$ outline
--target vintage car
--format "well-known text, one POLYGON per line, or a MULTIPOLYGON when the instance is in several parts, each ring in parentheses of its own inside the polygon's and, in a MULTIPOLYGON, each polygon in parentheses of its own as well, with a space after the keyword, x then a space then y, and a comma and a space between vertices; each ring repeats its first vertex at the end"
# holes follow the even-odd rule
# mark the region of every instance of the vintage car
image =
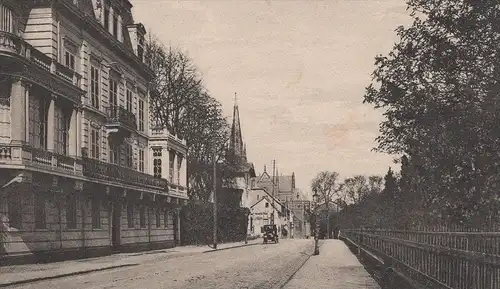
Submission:
POLYGON ((270 225, 265 225, 261 227, 261 232, 263 235, 263 243, 265 244, 271 241, 271 242, 278 243, 279 241, 276 225, 272 224, 270 225))

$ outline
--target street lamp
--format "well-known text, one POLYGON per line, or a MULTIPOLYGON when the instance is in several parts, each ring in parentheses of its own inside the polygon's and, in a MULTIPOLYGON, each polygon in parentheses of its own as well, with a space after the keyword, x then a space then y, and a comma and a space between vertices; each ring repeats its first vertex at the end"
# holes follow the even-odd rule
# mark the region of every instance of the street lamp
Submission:
POLYGON ((314 255, 319 255, 318 238, 318 232, 319 228, 318 223, 318 213, 317 215, 318 200, 319 196, 316 189, 314 189, 313 199, 314 205, 315 226, 315 230, 314 241, 315 242, 314 255))

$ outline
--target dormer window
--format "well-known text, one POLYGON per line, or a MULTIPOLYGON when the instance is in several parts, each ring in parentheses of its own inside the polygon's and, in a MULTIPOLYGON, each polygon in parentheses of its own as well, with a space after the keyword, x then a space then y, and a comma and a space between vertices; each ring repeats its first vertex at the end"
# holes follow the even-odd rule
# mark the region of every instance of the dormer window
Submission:
POLYGON ((139 58, 140 58, 142 62, 143 61, 144 51, 144 38, 142 37, 137 37, 139 38, 138 41, 137 54, 139 58))
POLYGON ((104 8, 104 24, 103 22, 104 28, 107 30, 105 31, 109 31, 109 22, 110 10, 108 5, 105 5, 104 8))
POLYGON ((112 33, 114 36, 118 36, 118 16, 116 12, 118 11, 112 11, 114 12, 113 15, 112 29, 112 33))

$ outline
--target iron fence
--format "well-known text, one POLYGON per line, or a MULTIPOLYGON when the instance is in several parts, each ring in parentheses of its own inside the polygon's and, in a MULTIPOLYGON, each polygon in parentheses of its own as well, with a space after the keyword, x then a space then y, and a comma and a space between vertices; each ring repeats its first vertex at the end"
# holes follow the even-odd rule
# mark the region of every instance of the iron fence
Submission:
POLYGON ((381 258, 386 265, 398 273, 412 280, 422 288, 451 289, 500 289, 500 232, 483 232, 468 230, 451 230, 444 228, 440 229, 407 231, 395 230, 365 229, 343 230, 341 235, 356 245, 368 251, 381 258))

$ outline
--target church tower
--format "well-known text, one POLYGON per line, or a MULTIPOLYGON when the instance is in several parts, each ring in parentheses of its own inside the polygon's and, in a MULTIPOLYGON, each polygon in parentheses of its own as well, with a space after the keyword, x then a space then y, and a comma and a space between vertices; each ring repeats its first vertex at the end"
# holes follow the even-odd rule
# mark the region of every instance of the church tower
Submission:
POLYGON ((243 143, 242 133, 241 128, 239 112, 236 93, 235 94, 235 99, 233 111, 233 120, 231 130, 229 149, 230 156, 236 157, 234 158, 242 162, 247 162, 246 151, 246 144, 243 143))

